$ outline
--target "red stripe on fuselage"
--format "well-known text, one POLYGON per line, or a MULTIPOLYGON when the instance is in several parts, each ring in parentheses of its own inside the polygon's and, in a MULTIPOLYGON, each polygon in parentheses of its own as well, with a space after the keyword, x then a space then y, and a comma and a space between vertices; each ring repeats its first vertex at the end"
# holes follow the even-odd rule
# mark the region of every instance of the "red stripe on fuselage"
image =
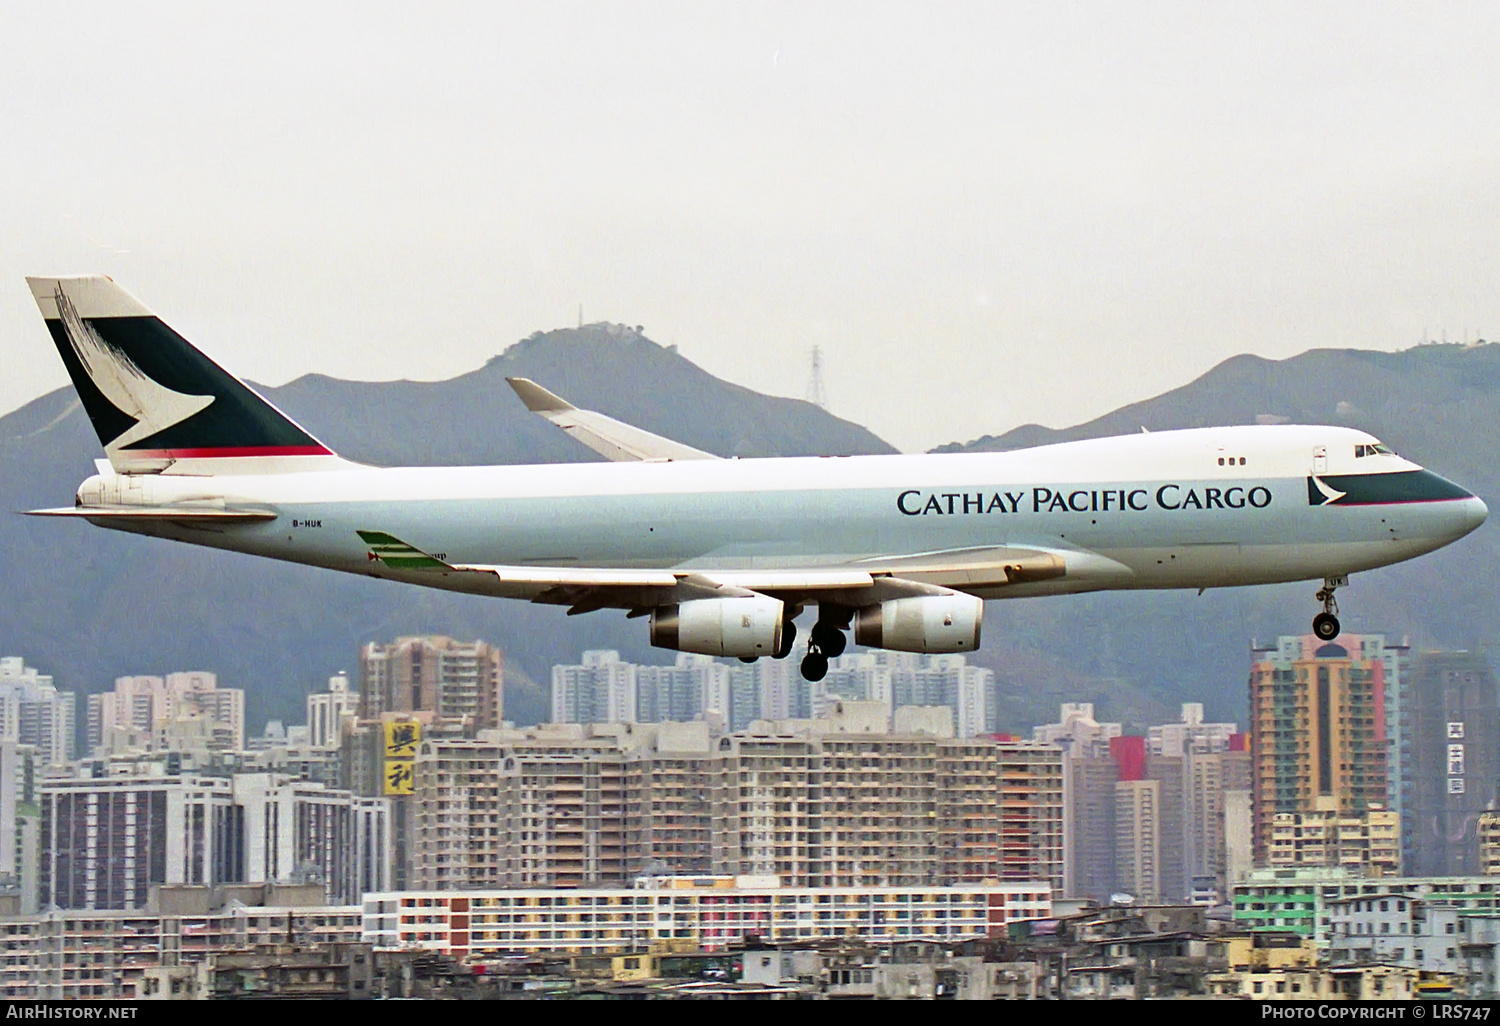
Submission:
POLYGON ((127 449, 122 451, 133 456, 180 459, 213 458, 272 457, 281 456, 334 456, 331 450, 319 445, 306 446, 264 446, 141 450, 127 449))

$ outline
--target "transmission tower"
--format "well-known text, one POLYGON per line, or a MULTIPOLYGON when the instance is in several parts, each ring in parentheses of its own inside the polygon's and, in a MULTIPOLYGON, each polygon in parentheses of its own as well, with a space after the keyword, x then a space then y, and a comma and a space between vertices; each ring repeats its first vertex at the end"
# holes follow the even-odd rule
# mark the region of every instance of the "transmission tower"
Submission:
POLYGON ((810 377, 806 397, 807 401, 825 410, 827 409, 827 398, 822 375, 822 361, 820 348, 816 345, 812 347, 810 356, 811 364, 810 377))

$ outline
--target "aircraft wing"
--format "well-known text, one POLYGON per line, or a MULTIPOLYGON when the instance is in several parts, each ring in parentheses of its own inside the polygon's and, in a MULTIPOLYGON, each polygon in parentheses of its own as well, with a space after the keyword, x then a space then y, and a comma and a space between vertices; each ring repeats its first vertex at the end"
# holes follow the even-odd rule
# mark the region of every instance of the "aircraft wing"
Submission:
POLYGON ((901 598, 1016 585, 1079 573, 1110 572, 1125 569, 1112 561, 1088 552, 1063 552, 1011 547, 980 547, 871 558, 842 566, 787 569, 726 571, 689 569, 652 570, 522 566, 452 563, 410 545, 385 532, 360 530, 358 534, 369 548, 368 558, 400 573, 456 575, 472 578, 463 590, 570 606, 569 614, 619 607, 639 616, 657 606, 700 598, 718 598, 766 594, 788 601, 825 601, 863 605, 901 598))
POLYGON ((594 411, 580 409, 526 378, 506 378, 508 383, 530 410, 559 427, 571 437, 612 461, 665 461, 715 459, 719 457, 629 425, 594 411))
POLYGON ((385 532, 361 530, 357 533, 368 547, 368 558, 400 573, 458 575, 472 578, 470 591, 529 599, 535 602, 570 605, 570 614, 612 608, 646 611, 655 606, 699 598, 748 596, 757 593, 797 593, 873 587, 877 581, 868 571, 847 568, 711 573, 687 569, 667 570, 608 569, 451 563, 417 548, 385 532))

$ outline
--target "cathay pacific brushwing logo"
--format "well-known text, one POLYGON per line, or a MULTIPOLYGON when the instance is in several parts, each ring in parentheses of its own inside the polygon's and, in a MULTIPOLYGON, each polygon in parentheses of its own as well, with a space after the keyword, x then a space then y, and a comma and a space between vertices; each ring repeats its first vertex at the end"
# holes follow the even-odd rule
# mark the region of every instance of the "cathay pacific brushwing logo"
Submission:
POLYGON ((1335 490, 1324 482, 1318 475, 1311 475, 1309 479, 1309 505, 1327 505, 1335 503, 1346 496, 1347 492, 1335 490), (1323 501, 1317 501, 1320 494, 1323 501))
POLYGON ((94 385, 109 402, 136 421, 135 425, 107 444, 106 450, 119 449, 153 435, 183 421, 205 409, 214 402, 215 396, 191 395, 168 389, 146 375, 124 351, 104 340, 89 322, 81 317, 59 284, 54 290, 54 299, 71 348, 94 385))

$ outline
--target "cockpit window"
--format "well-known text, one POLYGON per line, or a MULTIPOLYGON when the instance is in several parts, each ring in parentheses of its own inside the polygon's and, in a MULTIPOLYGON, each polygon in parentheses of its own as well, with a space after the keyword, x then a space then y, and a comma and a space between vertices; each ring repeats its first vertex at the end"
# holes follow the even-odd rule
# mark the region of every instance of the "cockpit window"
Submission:
POLYGON ((1381 443, 1375 443, 1373 444, 1360 444, 1355 446, 1355 454, 1356 458, 1377 455, 1396 455, 1392 449, 1381 443))

